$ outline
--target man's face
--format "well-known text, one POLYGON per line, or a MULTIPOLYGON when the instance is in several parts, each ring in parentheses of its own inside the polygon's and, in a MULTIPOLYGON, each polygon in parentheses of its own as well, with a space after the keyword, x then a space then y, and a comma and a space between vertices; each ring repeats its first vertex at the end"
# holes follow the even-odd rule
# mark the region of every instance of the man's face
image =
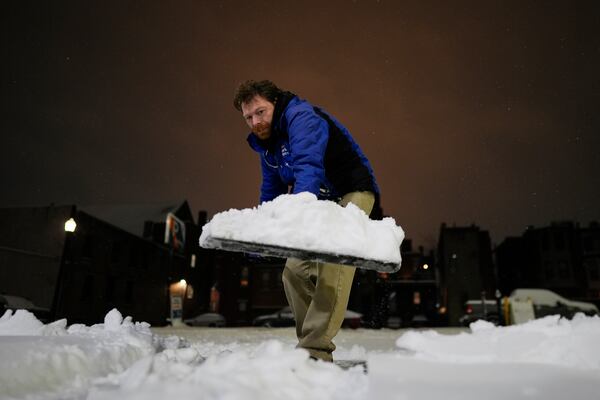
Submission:
POLYGON ((241 104, 242 112, 244 118, 249 127, 251 128, 254 135, 262 140, 266 140, 271 136, 272 130, 272 121, 274 109, 274 104, 270 102, 260 95, 256 95, 249 101, 241 104))

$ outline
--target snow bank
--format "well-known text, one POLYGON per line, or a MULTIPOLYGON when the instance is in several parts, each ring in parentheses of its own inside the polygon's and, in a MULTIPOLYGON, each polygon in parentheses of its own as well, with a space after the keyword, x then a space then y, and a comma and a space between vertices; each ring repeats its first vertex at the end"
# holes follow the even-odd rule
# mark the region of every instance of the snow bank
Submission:
POLYGON ((123 372, 138 360, 153 353, 162 346, 162 342, 154 337, 146 323, 133 323, 130 317, 123 319, 120 313, 115 309, 107 314, 104 323, 89 327, 82 325, 73 325, 67 328, 66 320, 60 320, 44 326, 33 314, 25 310, 7 311, 0 319, 0 397, 5 398, 37 397, 46 399, 76 397, 86 393, 93 380, 111 373, 123 372))
POLYGON ((361 399, 367 394, 368 380, 359 366, 347 372, 332 364, 310 360, 306 351, 285 347, 279 341, 267 341, 250 350, 221 353, 210 357, 198 364, 202 357, 192 348, 165 351, 154 358, 141 360, 133 369, 138 369, 134 374, 124 374, 101 386, 93 388, 89 395, 88 400, 130 399, 161 400, 168 398, 189 399, 248 399, 252 400, 299 399, 361 399))
POLYGON ((399 338, 396 343, 402 350, 413 353, 415 358, 431 361, 457 363, 536 363, 583 369, 600 371, 600 346, 593 345, 600 342, 600 320, 599 316, 587 317, 583 314, 578 314, 571 320, 561 318, 557 315, 531 321, 524 324, 505 327, 496 327, 487 321, 478 321, 470 325, 471 333, 463 333, 451 336, 441 335, 433 331, 420 332, 410 331, 399 338))
POLYGON ((264 203, 253 209, 231 210, 217 214, 204 226, 200 239, 200 246, 210 237, 268 244, 334 254, 353 256, 385 262, 401 263, 400 246, 404 236, 402 228, 396 225, 394 218, 386 218, 380 221, 370 220, 364 212, 352 203, 343 208, 335 202, 318 200, 315 195, 306 192, 293 195, 281 195, 272 201, 264 203))
POLYGON ((600 340, 600 318, 578 314, 572 321, 552 316, 515 326, 497 327, 487 322, 479 321, 471 325, 471 333, 445 336, 432 331, 417 332, 410 331, 401 336, 396 343, 400 351, 395 354, 372 354, 368 358, 373 398, 404 399, 482 399, 493 400, 537 398, 547 400, 596 398, 600 388, 600 350, 597 344, 600 340))
POLYGON ((116 309, 106 315, 104 323, 92 326, 74 325, 67 328, 65 319, 45 326, 27 311, 19 310, 13 314, 10 310, 0 318, 0 399, 32 398, 44 400, 57 399, 142 399, 147 400, 171 398, 190 399, 307 399, 363 399, 368 389, 368 380, 360 366, 346 371, 332 364, 310 360, 307 351, 294 349, 294 344, 271 340, 256 344, 245 344, 234 341, 219 346, 205 341, 191 345, 174 336, 164 337, 153 335, 146 323, 133 323, 129 317, 124 319, 116 309))
POLYGON ((597 399, 600 392, 600 377, 596 371, 578 370, 542 364, 499 364, 495 363, 479 364, 464 364, 433 362, 416 359, 407 359, 388 354, 370 356, 369 361, 370 390, 368 399, 403 400, 433 400, 437 399, 450 400, 527 400, 531 399, 548 400, 586 400, 597 399))

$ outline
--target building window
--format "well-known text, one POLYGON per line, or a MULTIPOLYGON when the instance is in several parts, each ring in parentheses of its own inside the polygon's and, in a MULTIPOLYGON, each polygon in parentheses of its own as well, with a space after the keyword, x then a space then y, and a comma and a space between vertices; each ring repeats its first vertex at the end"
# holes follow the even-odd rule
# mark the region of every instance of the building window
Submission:
POLYGON ((421 303, 421 293, 417 291, 413 292, 413 304, 416 305, 420 305, 421 303))
POLYGON ((260 291, 264 292, 268 292, 271 288, 271 273, 272 272, 267 269, 263 269, 260 274, 260 291))
POLYGON ((458 257, 456 253, 453 253, 450 258, 449 262, 448 263, 448 269, 450 274, 454 274, 456 273, 458 268, 457 259, 458 257))
POLYGON ((247 266, 244 266, 241 271, 240 280, 240 286, 243 287, 247 287, 249 282, 249 270, 247 266))

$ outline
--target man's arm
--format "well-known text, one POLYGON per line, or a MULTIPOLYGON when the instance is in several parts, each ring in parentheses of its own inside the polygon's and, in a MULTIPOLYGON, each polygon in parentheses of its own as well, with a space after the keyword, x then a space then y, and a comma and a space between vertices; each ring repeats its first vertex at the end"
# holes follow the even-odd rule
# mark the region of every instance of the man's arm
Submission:
POLYGON ((287 193, 288 188, 286 184, 282 182, 276 166, 270 166, 266 161, 264 155, 261 155, 262 184, 261 185, 260 203, 272 200, 278 196, 287 193))
POLYGON ((329 135, 327 122, 320 118, 313 110, 298 112, 289 122, 289 136, 295 182, 294 189, 294 193, 298 193, 306 191, 310 192, 318 196, 320 191, 321 186, 325 181, 324 159, 328 141, 329 135))

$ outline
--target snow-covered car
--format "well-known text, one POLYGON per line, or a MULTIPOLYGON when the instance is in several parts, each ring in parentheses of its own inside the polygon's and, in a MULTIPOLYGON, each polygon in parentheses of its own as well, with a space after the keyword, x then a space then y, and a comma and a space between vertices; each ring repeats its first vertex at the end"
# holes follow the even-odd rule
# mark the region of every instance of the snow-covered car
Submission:
MULTIPOLYGON (((253 321, 253 326, 276 327, 288 327, 295 326, 295 322, 293 314, 289 306, 287 306, 274 313, 256 317, 253 321)), ((342 327, 345 327, 355 329, 361 326, 361 322, 362 314, 350 310, 346 310, 342 327)))
POLYGON ((464 326, 468 326, 473 322, 480 320, 485 320, 493 323, 497 325, 499 321, 497 301, 493 300, 485 300, 485 303, 480 299, 475 300, 469 300, 464 303, 464 314, 459 319, 459 323, 464 326))
POLYGON ((48 322, 50 318, 50 310, 46 308, 36 306, 32 301, 24 297, 6 294, 0 294, 0 316, 3 315, 6 310, 11 310, 15 311, 21 309, 29 311, 33 313, 36 317, 38 319, 43 322, 48 322))
POLYGON ((589 315, 595 315, 599 314, 598 307, 592 303, 570 300, 563 297, 552 291, 545 289, 539 289, 521 288, 513 290, 509 299, 523 302, 530 301, 533 305, 536 319, 548 315, 560 315, 564 317, 571 318, 579 312, 589 315))
POLYGON ((354 329, 361 327, 362 323, 361 323, 363 315, 360 313, 350 310, 346 310, 344 319, 342 325, 342 327, 354 329))
POLYGON ((274 313, 260 316, 256 317, 253 321, 253 326, 276 327, 286 327, 295 326, 295 322, 293 314, 289 306, 281 309, 274 313))
POLYGON ((186 319, 182 322, 190 326, 205 327, 222 327, 226 326, 226 321, 225 317, 220 314, 216 313, 204 313, 192 318, 186 319))

